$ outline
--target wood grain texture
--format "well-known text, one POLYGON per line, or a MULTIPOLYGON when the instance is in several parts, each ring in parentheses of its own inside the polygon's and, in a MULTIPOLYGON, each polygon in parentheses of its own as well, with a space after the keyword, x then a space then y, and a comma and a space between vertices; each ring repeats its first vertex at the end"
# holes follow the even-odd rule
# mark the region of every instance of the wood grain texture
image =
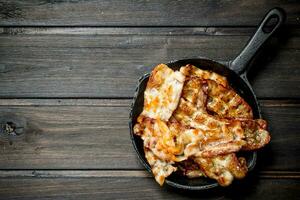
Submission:
POLYGON ((55 106, 15 107, 5 106, 0 108, 2 115, 13 113, 21 117, 28 119, 28 132, 25 137, 24 141, 17 142, 12 145, 2 143, 0 165, 7 169, 26 168, 72 168, 110 168, 114 169, 123 168, 141 168, 137 160, 129 136, 128 125, 129 107, 99 106, 88 107, 82 106, 55 106))
POLYGON ((300 3, 296 0, 287 1, 279 0, 229 1, 155 0, 30 0, 26 1, 12 0, 0 0, 0 117, 13 115, 28 122, 25 136, 11 144, 0 139, 0 199, 188 199, 297 199, 300 195, 300 163, 299 147, 300 137, 300 69, 300 3), (236 56, 254 32, 257 25, 268 10, 276 6, 284 8, 287 13, 286 25, 265 47, 254 62, 249 78, 260 100, 264 116, 268 121, 272 139, 270 144, 259 152, 257 166, 245 180, 240 181, 225 189, 219 188, 209 192, 191 192, 176 190, 166 187, 160 188, 151 176, 138 161, 129 137, 128 122, 130 99, 134 92, 138 77, 149 71, 158 63, 178 59, 202 56, 218 60, 230 60, 236 56))
MULTIPOLYGON (((131 177, 137 177, 141 178, 152 177, 152 175, 145 170, 60 170, 54 169, 56 170, 0 170, 0 177, 3 178, 8 178, 29 177, 34 178, 32 177, 39 178, 86 178, 90 177, 97 178, 109 178, 116 177, 120 178, 124 177, 126 178, 131 177)), ((288 174, 294 178, 299 178, 299 174, 292 174, 289 172, 288 174)), ((267 176, 270 174, 266 173, 262 173, 261 175, 263 176, 267 176)))
MULTIPOLYGON (((144 169, 145 170, 59 170, 55 169, 51 170, 15 170, 9 169, 11 170, 0 170, 0 178, 18 178, 22 177, 22 178, 26 177, 35 178, 91 178, 89 177, 98 178, 110 178, 115 177, 124 178, 122 177, 128 178, 137 177, 141 178, 152 177, 152 175, 144 169)), ((260 172, 255 172, 255 176, 258 176, 262 178, 285 179, 300 179, 300 172, 284 171, 258 171, 260 172)), ((251 172, 251 176, 253 176, 253 172, 251 172)))
MULTIPOLYGON (((0 110, 1 116, 6 114, 13 113, 18 116, 26 118, 28 123, 28 130, 23 141, 18 141, 10 145, 5 142, 1 142, 0 157, 0 169, 143 169, 139 162, 135 153, 129 137, 128 123, 129 107, 131 100, 71 100, 56 99, 48 100, 32 100, 28 99, 24 100, 7 100, 0 100, 0 110)), ((299 146, 300 104, 296 101, 261 101, 264 118, 269 122, 269 127, 272 137, 271 143, 259 153, 258 170, 288 170, 293 171, 300 170, 299 159, 299 146)))
POLYGON ((229 188, 203 192, 190 192, 172 189, 168 187, 161 188, 152 178, 128 177, 114 177, 92 178, 13 178, 0 178, 0 199, 62 199, 148 199, 199 199, 199 197, 207 199, 296 199, 300 195, 299 184, 299 180, 289 179, 266 179, 253 176, 234 184, 229 188))
POLYGON ((293 25, 299 25, 299 5, 297 0, 287 1, 277 0, 259 1, 261 0, 249 1, 245 0, 241 1, 232 0, 228 1, 209 1, 211 0, 200 1, 184 0, 186 1, 174 0, 161 1, 159 0, 150 1, 144 0, 137 0, 133 1, 127 0, 104 0, 100 1, 90 0, 86 1, 82 0, 62 0, 58 1, 52 0, 32 0, 28 1, 8 0, 2 0, 0 3, 0 26, 7 26, 25 25, 36 26, 130 26, 224 26, 250 26, 257 25, 268 10, 276 6, 284 8, 288 14, 287 23, 293 25))
MULTIPOLYGON (((92 98, 107 98, 132 97, 138 78, 145 73, 149 72, 156 64, 178 59, 198 57, 199 55, 217 60, 229 60, 235 57, 247 42, 254 30, 250 28, 243 29, 221 28, 138 28, 134 29, 128 28, 66 28, 62 29, 56 28, 1 28, 0 33, 0 97, 5 98, 92 98)), ((300 61, 300 38, 299 29, 284 29, 283 33, 279 34, 270 41, 261 54, 257 58, 249 78, 259 98, 300 98, 300 73, 298 65, 300 61)))

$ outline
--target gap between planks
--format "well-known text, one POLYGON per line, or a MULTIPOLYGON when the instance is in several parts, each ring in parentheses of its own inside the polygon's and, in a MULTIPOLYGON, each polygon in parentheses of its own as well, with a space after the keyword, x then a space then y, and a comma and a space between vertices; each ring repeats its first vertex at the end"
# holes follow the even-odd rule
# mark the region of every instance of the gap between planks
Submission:
MULTIPOLYGON (((130 106, 132 102, 132 98, 120 99, 88 99, 81 98, 79 99, 0 99, 0 106, 84 106, 111 107, 126 107, 130 106)), ((266 107, 296 107, 300 106, 300 99, 287 100, 283 100, 281 99, 279 100, 259 100, 260 105, 266 107)))
MULTIPOLYGON (((220 36, 238 36, 249 35, 253 34, 257 27, 221 27, 215 26, 217 27, 0 27, 0 34, 3 35, 172 35, 176 36, 191 35, 220 36)), ((290 29, 293 36, 300 36, 300 28, 287 26, 286 25, 285 30, 290 29)))
POLYGON ((45 27, 0 27, 0 34, 15 35, 43 35, 47 34, 60 35, 64 34, 69 35, 244 35, 254 31, 256 29, 253 27, 245 27, 243 28, 239 27, 235 28, 217 27, 129 27, 131 28, 125 27, 45 27))
MULTIPOLYGON (((0 170, 0 178, 21 177, 25 177, 48 178, 90 178, 121 177, 136 177, 147 178, 153 176, 145 170, 60 170, 54 169, 56 170, 0 170)), ((286 171, 262 171, 258 173, 258 177, 265 178, 273 178, 278 179, 282 178, 289 179, 300 179, 300 172, 286 171)))

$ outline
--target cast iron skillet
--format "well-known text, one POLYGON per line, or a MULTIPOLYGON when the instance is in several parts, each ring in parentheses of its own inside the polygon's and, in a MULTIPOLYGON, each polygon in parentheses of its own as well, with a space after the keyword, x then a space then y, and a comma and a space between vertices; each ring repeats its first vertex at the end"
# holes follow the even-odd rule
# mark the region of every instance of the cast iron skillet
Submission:
MULTIPOLYGON (((259 107, 258 102, 252 88, 247 79, 247 72, 249 68, 248 64, 265 42, 283 23, 285 18, 285 14, 283 10, 279 8, 274 8, 268 12, 259 26, 256 32, 238 56, 233 61, 225 62, 219 62, 205 58, 199 58, 179 60, 167 63, 168 66, 174 70, 179 70, 180 67, 187 64, 191 64, 199 68, 206 70, 211 70, 219 74, 227 77, 229 83, 233 89, 245 99, 252 108, 253 112, 254 118, 261 118, 260 108, 259 107), (273 20, 273 26, 267 26, 271 20, 273 20)), ((130 119, 129 123, 131 139, 134 147, 140 160, 147 170, 151 173, 151 168, 145 158, 143 147, 143 143, 141 139, 133 134, 133 128, 137 118, 142 111, 144 98, 144 93, 149 76, 149 74, 146 74, 139 79, 139 83, 135 93, 130 113, 130 119)), ((179 174, 174 173, 166 179, 166 183, 171 186, 178 188, 192 190, 204 190, 216 187, 219 184, 214 180, 206 178, 189 179, 179 174)), ((248 169, 252 170, 256 163, 257 152, 242 152, 241 154, 246 158, 248 169)))

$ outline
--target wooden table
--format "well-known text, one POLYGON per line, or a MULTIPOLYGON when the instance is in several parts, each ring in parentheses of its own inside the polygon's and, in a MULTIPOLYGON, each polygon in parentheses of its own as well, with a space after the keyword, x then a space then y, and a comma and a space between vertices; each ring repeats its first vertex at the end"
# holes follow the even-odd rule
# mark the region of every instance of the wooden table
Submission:
POLYGON ((259 0, 227 1, 136 1, 124 0, 120 1, 42 0, 19 1, 15 0, 0 0, 0 119, 17 124, 26 119, 27 125, 24 137, 10 144, 4 141, 0 142, 0 199, 51 199, 55 198, 86 199, 187 199, 191 198, 226 199, 299 199, 300 193, 300 67, 300 6, 297 0, 287 2, 278 0, 264 1, 259 0), (156 64, 176 59, 196 57, 200 55, 218 60, 229 60, 235 57, 243 47, 266 12, 274 6, 280 6, 287 11, 287 19, 285 27, 272 38, 255 60, 249 77, 260 102, 264 118, 268 121, 272 139, 270 144, 260 152, 256 169, 244 181, 236 181, 231 187, 210 192, 189 192, 174 190, 168 187, 159 187, 138 161, 129 137, 128 120, 129 108, 138 77, 151 70, 156 64))

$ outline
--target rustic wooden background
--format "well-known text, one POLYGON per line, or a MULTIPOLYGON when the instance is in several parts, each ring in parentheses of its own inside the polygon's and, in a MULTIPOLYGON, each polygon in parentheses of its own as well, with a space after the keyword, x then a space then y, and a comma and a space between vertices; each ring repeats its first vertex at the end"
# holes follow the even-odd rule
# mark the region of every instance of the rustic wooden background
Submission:
POLYGON ((0 142, 0 199, 51 199, 55 198, 80 199, 187 199, 191 198, 224 199, 297 199, 300 195, 300 37, 300 4, 298 0, 285 1, 281 0, 204 1, 118 0, 30 0, 26 1, 12 0, 0 0, 0 119, 12 116, 26 120, 28 124, 24 138, 11 144, 7 142, 0 142), (272 38, 254 62, 249 78, 260 101, 264 118, 268 120, 272 141, 267 147, 259 152, 258 164, 255 170, 245 180, 235 183, 229 188, 208 192, 190 192, 180 191, 167 187, 160 188, 139 163, 129 138, 128 122, 129 108, 138 77, 151 70, 155 64, 176 59, 196 57, 200 55, 218 60, 231 60, 241 50, 266 12, 274 6, 279 6, 287 10, 286 26, 272 38))

